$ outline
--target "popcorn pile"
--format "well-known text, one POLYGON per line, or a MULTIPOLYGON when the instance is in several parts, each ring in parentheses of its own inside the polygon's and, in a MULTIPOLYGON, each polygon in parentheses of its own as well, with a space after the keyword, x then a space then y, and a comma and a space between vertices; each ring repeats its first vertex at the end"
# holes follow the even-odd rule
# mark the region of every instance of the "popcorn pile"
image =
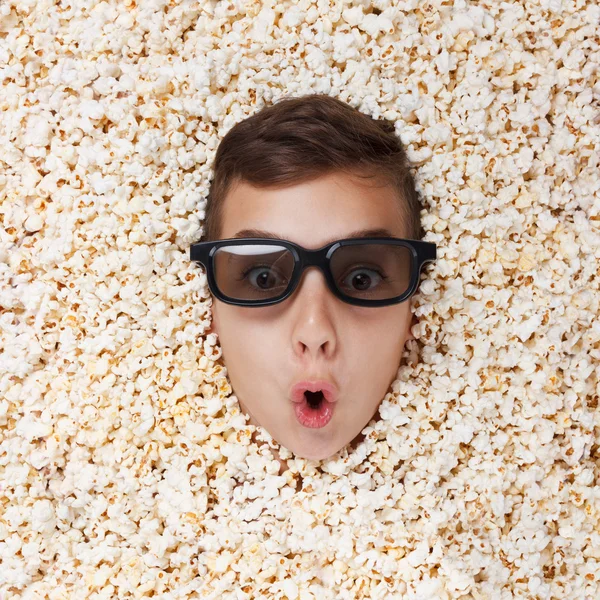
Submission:
POLYGON ((361 599, 596 599, 600 597, 599 377, 600 139, 600 6, 593 1, 480 2, 329 0, 283 2, 115 0, 90 2, 5 0, 0 5, 0 219, 0 598, 200 598, 361 599), (412 302, 420 322, 392 388, 360 446, 321 463, 288 457, 290 469, 280 476, 272 450, 279 447, 264 430, 248 425, 229 384, 215 334, 204 334, 211 321, 211 301, 204 272, 188 259, 189 244, 200 238, 212 163, 219 140, 234 124, 283 95, 329 93, 376 117, 395 119, 426 205, 426 240, 438 243, 438 257, 412 302))

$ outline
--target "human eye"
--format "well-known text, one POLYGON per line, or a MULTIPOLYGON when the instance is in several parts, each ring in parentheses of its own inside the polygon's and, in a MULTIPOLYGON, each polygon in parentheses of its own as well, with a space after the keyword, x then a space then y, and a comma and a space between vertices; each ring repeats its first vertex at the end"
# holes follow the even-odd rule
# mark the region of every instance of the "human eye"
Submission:
POLYGON ((273 269, 271 265, 252 265, 243 271, 240 278, 238 280, 246 281, 253 287, 266 291, 278 284, 286 283, 285 278, 281 278, 281 281, 278 281, 279 275, 275 269, 273 269))
POLYGON ((353 291, 371 291, 379 284, 388 280, 388 277, 382 272, 377 269, 361 266, 357 266, 352 269, 347 276, 342 279, 342 283, 353 291))

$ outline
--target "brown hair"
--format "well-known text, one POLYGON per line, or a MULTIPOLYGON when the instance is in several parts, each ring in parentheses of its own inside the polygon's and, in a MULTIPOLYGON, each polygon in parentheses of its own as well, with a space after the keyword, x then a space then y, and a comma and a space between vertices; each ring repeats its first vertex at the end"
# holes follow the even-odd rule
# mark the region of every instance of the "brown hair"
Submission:
POLYGON ((325 94, 311 94, 299 97, 286 97, 266 107, 232 127, 219 143, 214 162, 214 176, 210 184, 203 231, 203 241, 220 240, 224 199, 234 183, 242 181, 261 188, 283 187, 314 179, 334 171, 341 171, 360 177, 374 178, 394 188, 399 200, 399 215, 402 221, 406 238, 421 240, 424 234, 420 220, 421 204, 402 142, 395 133, 394 123, 384 119, 376 120, 340 100, 325 94))

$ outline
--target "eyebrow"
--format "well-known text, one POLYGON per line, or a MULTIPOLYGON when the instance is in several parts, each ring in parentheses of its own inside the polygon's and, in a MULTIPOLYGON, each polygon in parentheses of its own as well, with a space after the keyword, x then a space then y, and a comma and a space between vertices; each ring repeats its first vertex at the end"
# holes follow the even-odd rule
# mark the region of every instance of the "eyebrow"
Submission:
MULTIPOLYGON (((385 228, 374 228, 370 229, 363 229, 354 231, 347 234, 341 238, 335 237, 325 241, 323 245, 326 245, 340 239, 378 237, 398 237, 389 230, 385 228)), ((278 235, 267 231, 256 229, 244 229, 237 232, 232 239, 245 238, 265 238, 282 241, 286 241, 286 239, 281 237, 278 235)))

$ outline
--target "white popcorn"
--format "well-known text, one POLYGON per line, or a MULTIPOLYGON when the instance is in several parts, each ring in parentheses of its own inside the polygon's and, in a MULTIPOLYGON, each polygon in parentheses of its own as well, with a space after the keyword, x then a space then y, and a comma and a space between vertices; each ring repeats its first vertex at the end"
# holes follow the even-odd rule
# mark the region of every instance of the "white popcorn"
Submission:
POLYGON ((31 514, 32 516, 32 530, 44 533, 49 533, 53 531, 56 525, 56 520, 54 508, 52 504, 49 500, 37 500, 33 505, 31 514))
POLYGON ((355 26, 362 22, 365 17, 362 6, 354 6, 349 8, 345 8, 342 12, 342 18, 347 24, 351 26, 355 26))
POLYGON ((381 32, 392 33, 394 32, 394 28, 390 19, 383 14, 377 15, 371 13, 364 16, 364 18, 357 23, 359 28, 367 33, 371 38, 377 38, 381 32))
POLYGON ((297 600, 299 591, 298 586, 292 579, 286 579, 282 584, 282 589, 286 596, 291 600, 297 600))
POLYGON ((102 118, 105 114, 104 109, 101 103, 95 100, 88 99, 81 102, 79 106, 79 111, 81 116, 85 118, 90 119, 98 120, 102 118))
POLYGON ((100 172, 96 171, 90 175, 89 180, 92 187, 95 193, 100 194, 105 194, 115 189, 118 184, 118 181, 116 177, 108 176, 104 177, 100 172))
POLYGON ((542 316, 538 314, 534 314, 531 318, 521 321, 518 328, 515 333, 519 338, 522 342, 527 341, 535 331, 537 331, 542 320, 542 316))
POLYGON ((302 24, 305 19, 306 12, 297 5, 291 5, 286 7, 286 9, 282 15, 280 19, 280 29, 286 29, 296 27, 302 24))
POLYGON ((431 2, 328 4, 205 3, 199 9, 176 3, 167 4, 102 2, 85 12, 32 2, 0 4, 0 69, 3 88, 0 262, 0 428, 0 493, 4 506, 0 521, 0 597, 31 594, 52 598, 135 595, 173 598, 176 592, 209 597, 412 598, 512 597, 595 598, 599 595, 597 450, 598 298, 597 264, 599 255, 597 164, 600 121, 594 111, 600 7, 590 2, 565 9, 557 2, 486 7, 457 0, 450 12, 431 2), (273 86, 287 95, 318 92, 341 96, 375 116, 391 119, 411 161, 422 200, 425 238, 438 244, 438 255, 411 301, 419 344, 409 344, 397 374, 362 442, 323 461, 301 460, 248 422, 230 385, 217 334, 205 334, 211 318, 205 276, 188 264, 188 244, 198 239, 206 215, 209 172, 221 134, 254 110, 273 101, 273 86))
POLYGON ((16 428, 16 434, 30 442, 39 438, 45 437, 51 434, 53 429, 51 424, 42 423, 31 414, 23 417, 18 421, 16 428))
POLYGON ((27 121, 27 126, 22 142, 25 146, 44 147, 48 145, 50 140, 50 135, 53 127, 49 121, 49 116, 45 113, 40 114, 32 114, 27 121))
POLYGON ((273 30, 276 12, 272 8, 264 6, 257 15, 253 23, 253 27, 251 35, 251 39, 257 42, 264 42, 271 37, 273 30))

